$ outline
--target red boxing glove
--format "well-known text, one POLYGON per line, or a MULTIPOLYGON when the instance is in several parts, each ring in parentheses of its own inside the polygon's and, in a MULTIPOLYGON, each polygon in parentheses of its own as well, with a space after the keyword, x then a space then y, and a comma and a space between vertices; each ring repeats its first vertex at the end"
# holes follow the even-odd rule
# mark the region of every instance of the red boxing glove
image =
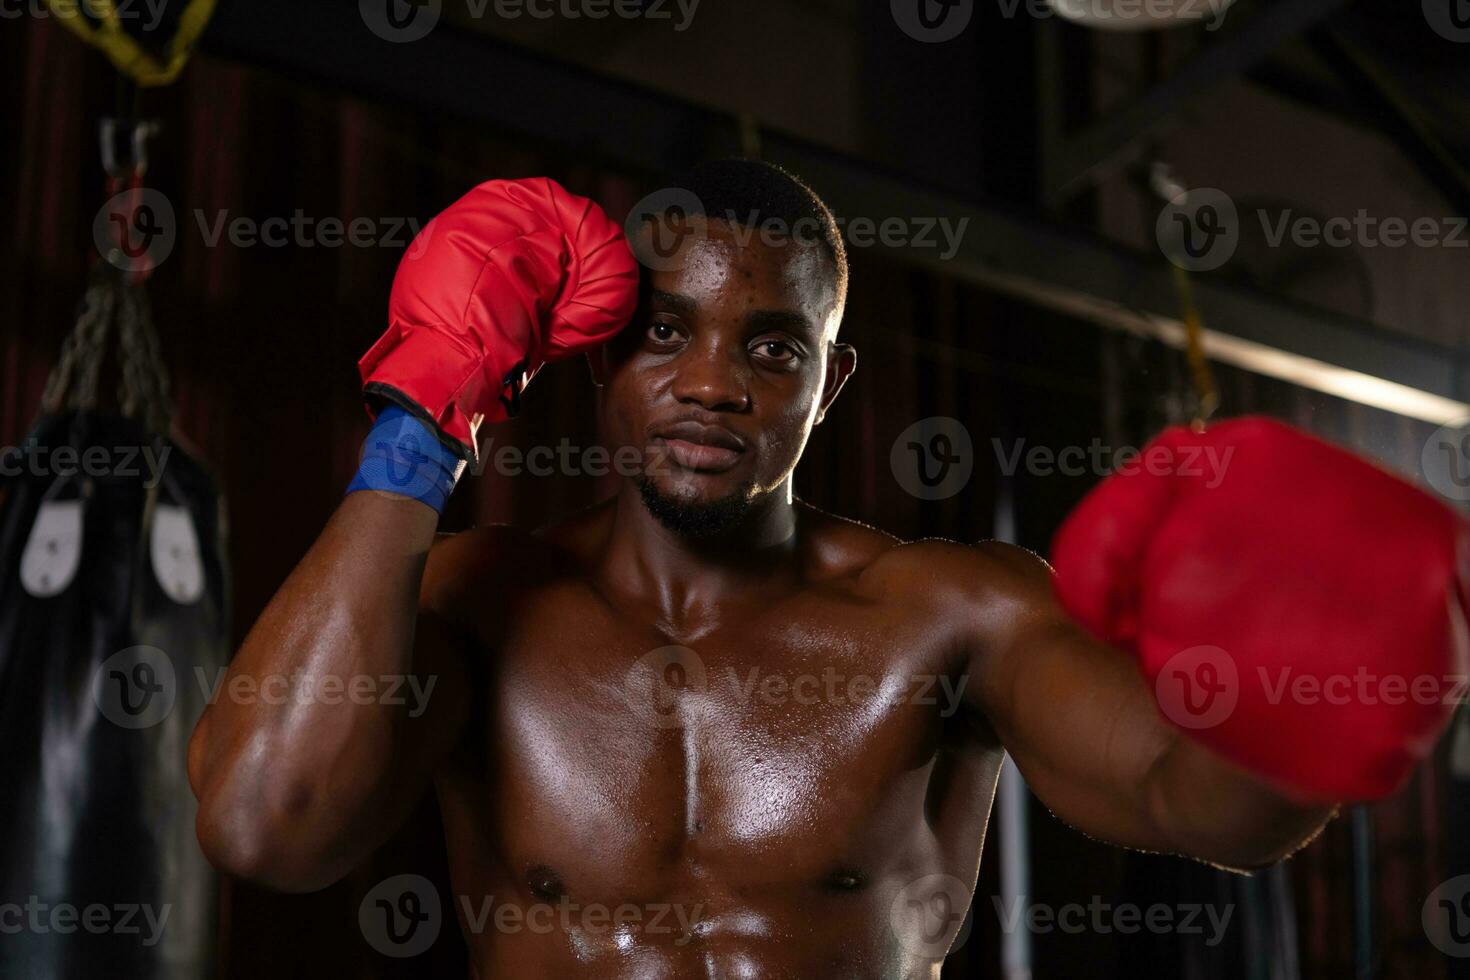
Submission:
POLYGON ((399 264, 391 293, 388 330, 358 362, 366 396, 392 401, 435 426, 442 440, 471 460, 476 456, 475 431, 482 420, 500 421, 517 413, 520 391, 541 366, 603 344, 627 325, 636 305, 638 270, 621 229, 591 200, 569 193, 548 177, 513 181, 495 180, 477 186, 426 225, 399 264))
POLYGON ((1201 435, 1183 427, 1168 430, 1091 493, 1059 529, 1053 549, 1057 593, 1067 611, 1101 639, 1136 653, 1167 718, 1215 751, 1304 801, 1374 800, 1393 792, 1430 750, 1452 715, 1470 657, 1465 610, 1470 607, 1470 528, 1458 515, 1407 482, 1291 427, 1260 417, 1217 424, 1201 435))

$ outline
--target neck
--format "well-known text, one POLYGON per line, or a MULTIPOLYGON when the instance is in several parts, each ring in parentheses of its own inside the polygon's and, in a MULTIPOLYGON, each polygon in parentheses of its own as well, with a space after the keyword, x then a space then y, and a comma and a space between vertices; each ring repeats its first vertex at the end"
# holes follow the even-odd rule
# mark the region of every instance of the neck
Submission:
POLYGON ((795 573, 797 511, 788 480, 756 502, 745 520, 725 533, 709 538, 692 538, 667 528, 647 510, 635 486, 624 484, 616 500, 603 563, 606 579, 615 590, 656 606, 666 624, 682 634, 689 628, 699 633, 718 624, 720 610, 728 610, 739 599, 753 599, 771 589, 783 589, 795 573))

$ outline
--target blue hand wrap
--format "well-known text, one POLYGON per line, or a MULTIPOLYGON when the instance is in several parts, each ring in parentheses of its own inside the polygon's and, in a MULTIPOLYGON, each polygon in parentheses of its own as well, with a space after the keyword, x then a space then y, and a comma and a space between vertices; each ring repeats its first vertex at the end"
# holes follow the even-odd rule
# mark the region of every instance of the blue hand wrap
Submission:
POLYGON ((465 461, 443 444, 429 426, 397 405, 390 405, 381 411, 362 449, 360 466, 346 493, 364 490, 377 490, 419 500, 441 513, 465 465, 465 461))

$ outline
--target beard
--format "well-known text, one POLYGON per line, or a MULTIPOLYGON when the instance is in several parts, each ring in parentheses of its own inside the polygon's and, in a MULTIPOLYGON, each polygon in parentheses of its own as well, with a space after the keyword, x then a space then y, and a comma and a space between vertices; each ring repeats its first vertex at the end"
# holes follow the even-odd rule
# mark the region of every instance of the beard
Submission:
POLYGON ((637 486, 645 509, 666 528, 681 536, 694 540, 718 539, 739 529, 745 524, 754 509, 754 488, 737 490, 718 500, 693 502, 679 499, 662 491, 646 474, 638 479, 637 486))

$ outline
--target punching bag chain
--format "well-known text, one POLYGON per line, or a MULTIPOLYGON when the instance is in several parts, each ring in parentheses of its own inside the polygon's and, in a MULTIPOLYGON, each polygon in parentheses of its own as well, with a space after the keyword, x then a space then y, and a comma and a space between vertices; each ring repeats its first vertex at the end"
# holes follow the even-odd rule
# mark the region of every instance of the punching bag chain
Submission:
POLYGON ((141 285, 123 285, 119 321, 119 343, 122 371, 118 392, 118 399, 123 415, 140 419, 155 432, 168 434, 170 421, 168 379, 161 355, 148 297, 141 285))
POLYGON ((117 304, 116 278, 107 273, 112 267, 100 264, 94 268, 74 328, 64 340, 60 356, 48 379, 43 393, 42 412, 50 414, 69 408, 91 411, 96 409, 99 377, 107 339, 117 304))
POLYGON ((145 288, 139 283, 127 282, 123 273, 102 261, 95 266, 74 328, 63 342, 61 354, 46 384, 42 401, 42 411, 49 414, 67 409, 97 411, 101 375, 115 320, 120 374, 117 390, 118 406, 122 415, 139 419, 155 432, 167 435, 171 418, 169 385, 145 288))

